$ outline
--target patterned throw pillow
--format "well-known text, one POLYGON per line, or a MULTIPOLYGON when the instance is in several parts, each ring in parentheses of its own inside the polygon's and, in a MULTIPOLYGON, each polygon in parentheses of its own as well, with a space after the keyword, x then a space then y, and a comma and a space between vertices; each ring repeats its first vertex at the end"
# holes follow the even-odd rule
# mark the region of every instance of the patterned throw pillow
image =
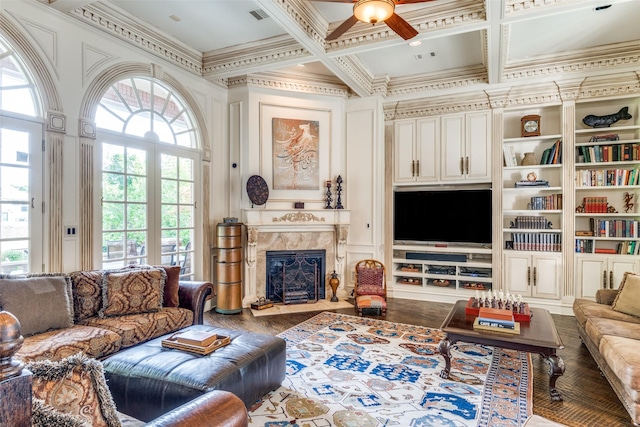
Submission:
POLYGON ((81 418, 70 414, 58 411, 49 405, 46 405, 44 401, 40 399, 34 398, 32 400, 32 418, 31 416, 32 427, 49 427, 53 426, 60 427, 91 427, 88 423, 84 422, 81 418))
POLYGON ((100 317, 106 317, 159 311, 162 307, 163 299, 163 291, 166 279, 166 272, 161 268, 108 271, 104 273, 102 287, 103 305, 99 312, 100 317))
POLYGON ((98 361, 81 354, 78 354, 58 361, 45 360, 28 363, 24 366, 33 373, 33 380, 32 389, 34 398, 43 400, 45 405, 49 406, 57 411, 73 415, 89 425, 96 427, 120 427, 121 425, 117 415, 115 405, 106 384, 102 364, 98 361))
POLYGON ((623 277, 616 297, 611 306, 613 310, 635 316, 640 318, 640 275, 632 272, 626 272, 623 277))
POLYGON ((93 271, 77 271, 69 274, 72 283, 73 295, 74 313, 76 322, 92 317, 97 315, 101 306, 102 300, 101 289, 103 272, 99 270, 93 271))

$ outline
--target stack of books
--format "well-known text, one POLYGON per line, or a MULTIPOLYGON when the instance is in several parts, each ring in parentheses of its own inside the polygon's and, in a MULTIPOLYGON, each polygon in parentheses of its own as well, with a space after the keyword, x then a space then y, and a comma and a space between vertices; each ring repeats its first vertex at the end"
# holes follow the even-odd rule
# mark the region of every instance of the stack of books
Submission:
POLYGON ((514 320, 513 312, 509 310, 483 307, 480 307, 478 316, 474 322, 474 329, 494 332, 498 332, 516 334, 520 334, 520 324, 514 320))

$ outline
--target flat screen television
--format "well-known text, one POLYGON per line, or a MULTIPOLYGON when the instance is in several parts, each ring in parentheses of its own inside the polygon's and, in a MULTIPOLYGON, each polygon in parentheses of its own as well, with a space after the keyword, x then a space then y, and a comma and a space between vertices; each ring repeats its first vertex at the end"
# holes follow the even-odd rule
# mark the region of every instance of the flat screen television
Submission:
POLYGON ((492 197, 491 189, 433 189, 435 190, 405 191, 394 191, 394 240, 396 244, 427 243, 451 243, 484 245, 492 243, 492 197))

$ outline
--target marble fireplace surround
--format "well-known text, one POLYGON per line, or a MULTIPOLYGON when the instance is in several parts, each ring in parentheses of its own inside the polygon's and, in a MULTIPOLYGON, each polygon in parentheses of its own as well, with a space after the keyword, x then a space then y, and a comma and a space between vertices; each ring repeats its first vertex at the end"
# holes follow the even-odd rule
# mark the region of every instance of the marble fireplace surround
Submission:
POLYGON ((341 283, 338 294, 344 293, 344 262, 346 251, 346 243, 350 222, 350 212, 346 210, 282 210, 260 209, 244 209, 242 213, 242 220, 247 230, 247 244, 245 262, 245 271, 243 283, 243 307, 247 307, 266 293, 266 250, 303 250, 326 249, 326 271, 325 284, 327 288, 325 293, 327 300, 333 293, 328 286, 328 277, 335 270, 341 279, 341 283))

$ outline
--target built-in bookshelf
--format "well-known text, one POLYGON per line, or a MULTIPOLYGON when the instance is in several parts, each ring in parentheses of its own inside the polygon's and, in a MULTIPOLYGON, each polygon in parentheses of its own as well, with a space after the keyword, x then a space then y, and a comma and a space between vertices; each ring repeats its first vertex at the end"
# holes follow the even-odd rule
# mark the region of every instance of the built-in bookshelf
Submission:
POLYGON ((562 135, 561 105, 555 105, 526 109, 506 110, 503 117, 503 159, 501 191, 502 197, 502 281, 502 290, 523 295, 527 297, 557 299, 560 295, 562 267, 564 176, 563 168, 565 152, 562 135), (522 127, 521 118, 530 115, 540 115, 540 135, 523 137, 521 133, 522 127))
POLYGON ((638 206, 640 194, 640 121, 638 117, 640 111, 638 98, 632 97, 576 103, 575 128, 575 166, 573 171, 575 195, 574 224, 574 251, 576 255, 576 276, 582 296, 593 297, 598 288, 617 288, 625 271, 639 271, 640 235, 638 230, 640 217, 638 206), (628 107, 629 119, 624 118, 604 128, 594 128, 583 123, 583 118, 588 115, 605 116, 614 114, 624 107, 628 107))
POLYGON ((463 297, 466 292, 478 291, 485 291, 492 290, 492 252, 490 248, 444 245, 432 246, 414 245, 394 245, 393 252, 392 275, 394 297, 415 297, 433 295, 445 297, 452 296, 463 297))

